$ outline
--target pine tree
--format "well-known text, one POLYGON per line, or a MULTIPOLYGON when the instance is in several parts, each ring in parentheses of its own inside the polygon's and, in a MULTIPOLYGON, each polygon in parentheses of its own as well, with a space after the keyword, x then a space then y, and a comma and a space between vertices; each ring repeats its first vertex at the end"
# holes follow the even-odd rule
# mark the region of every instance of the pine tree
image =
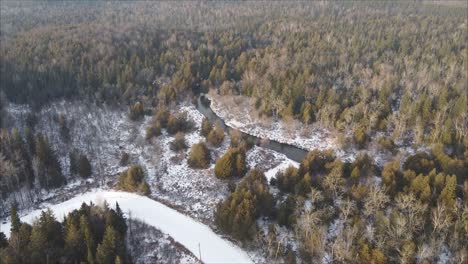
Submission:
POLYGON ((236 176, 241 176, 245 173, 246 167, 245 157, 245 153, 242 149, 238 148, 231 148, 221 157, 216 161, 214 172, 215 172, 215 176, 221 179, 227 179, 236 176))
POLYGON ((96 253, 96 262, 100 264, 114 264, 115 258, 118 252, 117 251, 117 234, 113 227, 109 225, 106 228, 102 242, 98 245, 96 253))
POLYGON ((71 262, 79 260, 83 257, 85 252, 85 248, 82 242, 83 238, 80 233, 76 225, 73 221, 66 221, 64 241, 64 249, 67 259, 71 262))
POLYGON ((8 241, 5 234, 2 232, 0 232, 0 251, 2 248, 6 248, 8 245, 8 241))
POLYGON ((11 218, 10 217, 11 227, 11 233, 15 233, 19 232, 21 224, 21 223, 17 210, 17 206, 16 202, 14 202, 11 207, 11 214, 10 212, 11 218))
POLYGON ((455 200, 456 194, 455 195, 456 187, 456 177, 457 176, 453 175, 452 176, 448 176, 446 177, 445 186, 441 192, 438 198, 440 202, 445 203, 445 205, 449 208, 450 208, 455 204, 455 200))
POLYGON ((75 150, 71 150, 69 154, 70 172, 72 174, 78 173, 79 164, 78 159, 79 161, 79 155, 77 151, 75 150))
POLYGON ((79 175, 83 178, 87 178, 91 176, 92 172, 91 164, 90 163, 88 159, 85 155, 80 155, 79 160, 79 175))
POLYGON ((94 240, 89 221, 85 215, 80 216, 80 231, 84 240, 86 248, 86 260, 89 264, 94 263, 94 254, 95 244, 94 240))

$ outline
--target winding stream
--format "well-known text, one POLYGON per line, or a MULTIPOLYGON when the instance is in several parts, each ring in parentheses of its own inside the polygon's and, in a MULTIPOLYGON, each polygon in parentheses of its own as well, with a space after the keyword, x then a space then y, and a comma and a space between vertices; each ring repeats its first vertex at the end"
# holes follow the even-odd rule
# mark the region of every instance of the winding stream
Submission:
MULTIPOLYGON (((243 136, 256 145, 260 145, 265 148, 266 148, 282 153, 288 157, 288 158, 297 162, 301 162, 307 154, 307 151, 297 147, 290 145, 267 139, 259 138, 243 132, 239 131, 243 136)), ((231 130, 232 128, 226 125, 223 119, 216 115, 210 107, 210 100, 203 95, 199 95, 197 99, 196 108, 213 124, 217 122, 226 130, 231 130)))

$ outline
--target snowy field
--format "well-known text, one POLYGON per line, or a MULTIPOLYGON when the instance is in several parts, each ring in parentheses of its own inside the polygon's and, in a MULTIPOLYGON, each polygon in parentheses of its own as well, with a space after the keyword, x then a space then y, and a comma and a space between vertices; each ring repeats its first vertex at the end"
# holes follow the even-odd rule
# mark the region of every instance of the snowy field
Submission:
MULTIPOLYGON (((105 201, 111 206, 115 206, 116 201, 123 211, 132 217, 140 220, 158 229, 172 237, 205 263, 252 263, 250 257, 240 248, 216 234, 209 227, 162 204, 146 197, 131 193, 124 192, 97 190, 82 194, 62 203, 45 206, 52 210, 57 218, 61 221, 66 214, 71 211, 80 207, 83 202, 87 203, 92 202, 99 205, 105 201)), ((31 223, 40 216, 41 210, 36 210, 26 215, 21 217, 21 221, 31 223)), ((9 236, 10 228, 10 223, 1 225, 0 230, 9 236)))

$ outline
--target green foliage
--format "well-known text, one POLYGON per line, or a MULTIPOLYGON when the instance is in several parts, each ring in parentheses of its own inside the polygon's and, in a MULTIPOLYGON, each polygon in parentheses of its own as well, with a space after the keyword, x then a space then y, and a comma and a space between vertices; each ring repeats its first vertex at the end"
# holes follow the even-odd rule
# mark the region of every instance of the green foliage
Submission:
POLYGON ((432 157, 428 154, 424 152, 419 152, 414 155, 408 157, 403 165, 404 170, 411 170, 415 172, 417 174, 428 174, 435 166, 436 165, 432 157))
POLYGON ((156 110, 154 114, 154 123, 159 123, 161 127, 165 128, 167 126, 168 120, 170 116, 170 113, 168 109, 165 105, 160 105, 156 110))
POLYGON ((397 147, 392 139, 382 136, 383 137, 379 137, 377 141, 379 145, 380 148, 387 150, 393 153, 397 150, 397 147))
POLYGON ((231 178, 237 176, 237 177, 241 176, 245 173, 246 167, 246 163, 245 158, 246 160, 245 152, 243 149, 237 148, 230 148, 227 152, 216 161, 214 170, 215 176, 221 179, 226 179, 231 178))
POLYGON ((289 166, 284 172, 279 172, 276 176, 276 183, 278 187, 281 191, 290 193, 294 191, 296 184, 299 182, 300 178, 299 174, 299 170, 293 166, 289 166))
POLYGON ((211 156, 209 149, 206 147, 205 143, 201 142, 198 143, 193 145, 192 146, 189 155, 188 162, 189 166, 193 168, 205 169, 209 167, 211 156))
POLYGON ((146 140, 150 140, 151 138, 156 137, 160 135, 161 135, 161 127, 160 123, 156 121, 152 121, 146 129, 146 137, 145 135, 146 140))
POLYGON ((77 150, 75 149, 73 149, 73 150, 69 152, 69 156, 70 172, 72 174, 74 174, 78 173, 79 163, 79 154, 77 150))
POLYGON ((0 251, 2 248, 6 248, 8 245, 8 239, 7 239, 5 234, 2 232, 0 232, 0 251))
POLYGON ((214 128, 210 131, 207 137, 207 140, 211 145, 216 146, 220 146, 223 141, 225 136, 224 131, 224 130, 219 124, 215 124, 214 128))
POLYGON ((398 161, 390 161, 385 164, 381 174, 382 178, 382 182, 389 194, 394 195, 399 191, 402 189, 403 180, 402 177, 403 177, 401 172, 400 171, 400 162, 398 161))
POLYGON ((277 220, 279 224, 284 226, 291 227, 295 222, 296 217, 294 214, 296 205, 296 201, 293 196, 288 196, 286 200, 280 204, 277 214, 277 220))
POLYGON ((354 130, 353 135, 354 143, 359 147, 357 148, 361 149, 365 148, 369 139, 369 137, 366 132, 364 128, 360 126, 359 126, 354 130))
POLYGON ((57 262, 60 258, 60 254, 62 250, 63 244, 62 228, 61 224, 57 221, 50 210, 42 212, 38 220, 33 225, 29 246, 31 251, 31 262, 36 263, 44 262, 46 260, 50 262, 57 262))
POLYGON ((136 165, 131 165, 128 169, 122 172, 119 176, 118 183, 118 187, 123 190, 131 192, 139 192, 143 194, 149 194, 148 188, 146 188, 148 186, 145 180, 145 176, 143 170, 140 166, 136 165), (146 187, 145 186, 146 183, 146 187))
POLYGON ((326 165, 334 161, 335 157, 334 153, 330 150, 322 151, 313 149, 315 150, 310 151, 301 163, 299 170, 299 174, 304 174, 308 172, 312 175, 324 173, 328 171, 326 165))
POLYGON ((193 128, 193 123, 187 119, 187 115, 185 112, 176 116, 172 115, 171 114, 168 118, 167 125, 167 129, 168 133, 172 135, 177 133, 180 132, 187 132, 191 129, 193 128))
POLYGON ((6 263, 113 263, 117 255, 125 263, 131 263, 131 259, 125 246, 126 223, 122 213, 117 203, 115 211, 107 207, 102 208, 92 205, 83 204, 80 209, 74 210, 65 216, 63 223, 58 222, 50 210, 43 211, 40 216, 31 226, 23 223, 17 232, 12 233, 9 241, 2 239, 4 233, 0 233, 0 262, 6 263))
POLYGON ((21 222, 17 211, 17 204, 14 203, 11 207, 10 217, 11 229, 11 233, 15 233, 19 232, 20 226, 21 226, 21 222))
POLYGON ((79 175, 83 178, 87 178, 91 176, 92 174, 92 168, 90 163, 86 155, 80 155, 79 160, 79 171, 78 169, 79 175))
POLYGON ((438 198, 439 201, 443 203, 448 207, 452 207, 455 203, 455 199, 456 195, 455 190, 456 192, 456 176, 452 175, 454 176, 447 176, 445 181, 445 185, 440 194, 438 198))
POLYGON ((242 240, 247 240, 252 239, 256 229, 255 219, 261 215, 271 215, 273 210, 274 200, 272 196, 269 192, 267 183, 264 174, 257 170, 252 170, 240 183, 236 189, 227 199, 219 203, 217 206, 215 214, 215 222, 220 229, 237 239, 242 240))
POLYGON ((351 176, 354 180, 358 180, 360 178, 365 178, 373 176, 375 172, 375 167, 373 159, 366 153, 364 154, 359 154, 356 159, 352 164, 351 167, 352 169, 351 176))
POLYGON ((62 174, 60 164, 57 158, 55 153, 51 147, 48 142, 42 135, 38 135, 36 143, 36 157, 38 161, 37 171, 39 182, 43 188, 49 189, 58 187, 66 183, 66 179, 62 174))
POLYGON ((205 137, 207 137, 212 130, 213 127, 208 119, 209 118, 204 117, 202 121, 201 130, 201 135, 205 137))

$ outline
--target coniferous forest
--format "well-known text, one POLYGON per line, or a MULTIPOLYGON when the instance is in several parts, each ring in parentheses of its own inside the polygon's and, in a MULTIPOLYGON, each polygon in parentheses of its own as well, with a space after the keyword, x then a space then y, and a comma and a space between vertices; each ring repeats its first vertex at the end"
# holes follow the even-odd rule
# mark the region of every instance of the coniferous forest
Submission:
MULTIPOLYGON (((246 1, 180 2, 140 1, 96 1, 35 1, 0 2, 0 220, 11 225, 8 235, 0 231, 0 263, 125 263, 178 262, 181 255, 189 254, 189 260, 204 262, 204 254, 170 238, 176 249, 170 257, 160 252, 151 260, 130 242, 128 224, 132 221, 119 206, 85 204, 63 217, 47 209, 33 222, 22 221, 21 217, 47 203, 59 203, 90 190, 102 189, 129 192, 161 203, 208 226, 246 252, 254 263, 468 263, 468 4, 463 1, 350 1, 340 2, 246 1), (316 131, 325 131, 323 138, 332 138, 329 148, 309 147, 300 140, 318 137, 316 131), (294 159, 283 149, 287 145, 303 156, 294 159), (211 101, 210 116, 201 105, 207 97, 211 101), (277 140, 277 127, 282 128, 284 141, 277 140), (255 133, 257 127, 271 133, 255 133)), ((144 244, 149 248, 158 242, 144 244)))

